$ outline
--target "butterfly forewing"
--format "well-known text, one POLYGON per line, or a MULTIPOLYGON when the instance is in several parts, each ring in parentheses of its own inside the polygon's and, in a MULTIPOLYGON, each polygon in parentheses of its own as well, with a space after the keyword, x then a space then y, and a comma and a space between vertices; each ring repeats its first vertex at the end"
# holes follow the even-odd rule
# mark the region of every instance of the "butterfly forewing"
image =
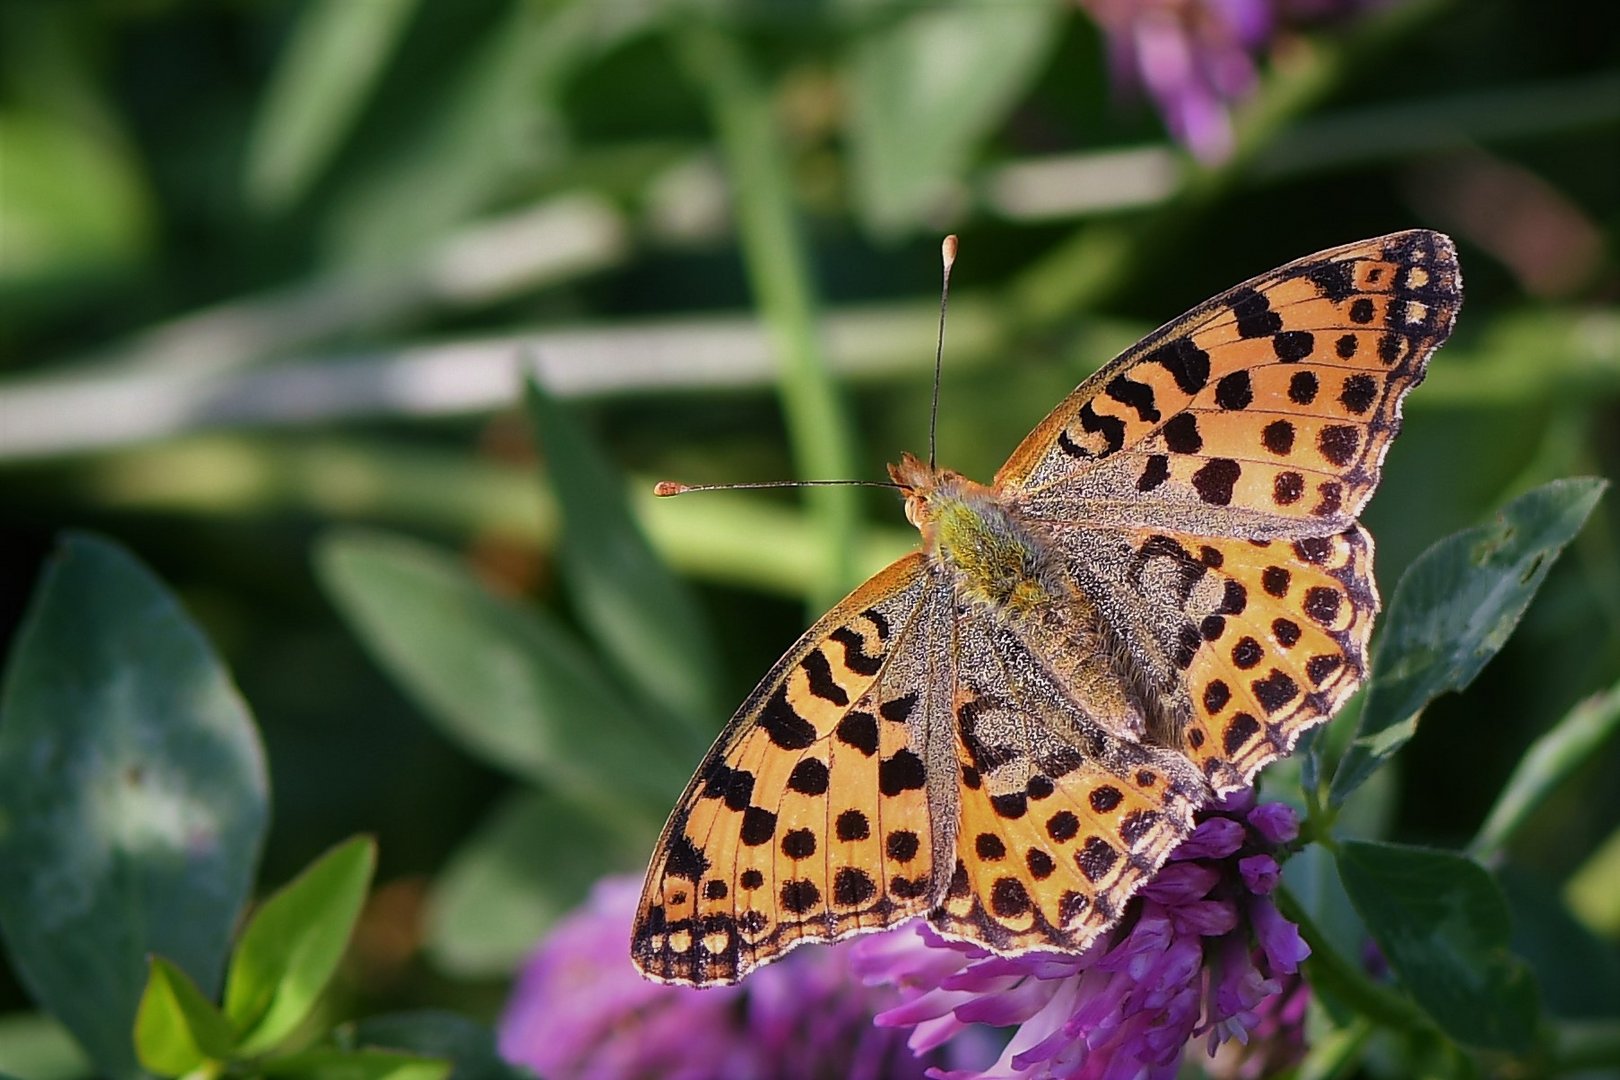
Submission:
POLYGON ((1462 296, 1454 246, 1441 234, 1417 230, 1359 242, 1296 261, 1230 290, 1166 325, 1087 380, 1026 439, 997 476, 997 487, 1020 494, 1028 513, 1049 521, 1150 527, 1248 539, 1326 535, 1350 525, 1376 485, 1384 454, 1400 423, 1401 398, 1423 378, 1429 358, 1451 329, 1462 296))
POLYGON ((892 565, 834 608, 767 675, 712 748, 668 821, 647 878, 633 933, 632 956, 643 973, 660 980, 700 985, 730 982, 802 941, 833 939, 891 924, 925 909, 934 859, 930 811, 919 731, 931 700, 943 708, 943 663, 927 645, 949 608, 919 553, 892 565))

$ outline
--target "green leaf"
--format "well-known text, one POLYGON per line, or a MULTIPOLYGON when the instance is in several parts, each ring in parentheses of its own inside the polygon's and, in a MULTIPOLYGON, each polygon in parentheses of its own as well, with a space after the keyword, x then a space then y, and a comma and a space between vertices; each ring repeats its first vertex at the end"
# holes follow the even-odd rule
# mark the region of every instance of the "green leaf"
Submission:
POLYGON ((1620 950, 1575 919, 1561 899, 1554 884, 1525 868, 1509 865, 1499 869, 1497 877, 1512 913, 1514 951, 1525 959, 1535 975, 1548 1013, 1557 1017, 1583 1020, 1620 1019, 1620 950))
POLYGON ((376 866, 376 843, 369 837, 356 837, 328 851, 265 902, 249 921, 232 958, 225 994, 225 1012, 240 1033, 242 1054, 265 1053, 292 1032, 309 1014, 344 956, 376 866))
POLYGON ((0 1014, 0 1073, 35 1080, 81 1080, 92 1073, 93 1068, 69 1032, 55 1019, 43 1012, 0 1014))
POLYGON ((600 819, 556 797, 536 792, 518 792, 508 797, 456 852, 436 880, 427 907, 426 947, 435 964, 452 975, 465 978, 501 976, 513 971, 553 922, 583 899, 600 875, 643 859, 657 835, 650 828, 635 841, 607 832, 600 819))
POLYGON ((1489 524, 1470 528, 1439 541, 1417 559, 1399 581, 1383 621, 1357 734, 1341 761, 1331 784, 1331 802, 1337 806, 1415 733, 1419 713, 1429 701, 1447 691, 1464 689, 1508 639, 1563 547, 1579 532, 1608 483, 1598 478, 1578 478, 1552 482, 1515 499, 1489 524))
POLYGON ((1003 120, 1007 112, 1040 73, 1046 57, 1060 37, 1057 24, 1066 16, 1061 6, 1050 4, 930 5, 919 7, 896 4, 901 15, 859 35, 853 52, 851 149, 862 213, 868 225, 884 233, 910 229, 929 219, 956 190, 975 147, 1003 120))
POLYGON ((531 375, 526 388, 526 403, 537 441, 546 454, 548 474, 563 517, 560 551, 564 583, 571 593, 580 617, 608 657, 639 686, 648 698, 668 708, 671 718, 686 720, 685 729, 670 732, 673 737, 688 736, 694 756, 702 753, 714 731, 706 720, 722 714, 717 702, 718 666, 713 639, 694 597, 652 550, 632 516, 624 495, 624 478, 591 441, 575 419, 531 375))
POLYGON ((1527 966, 1509 950, 1510 919, 1506 902, 1491 876, 1470 858, 1452 852, 1370 841, 1345 841, 1339 848, 1336 861, 1347 892, 1404 987, 1442 1030, 1458 1042, 1472 1046, 1524 1052, 1533 1044, 1539 1014, 1538 993, 1527 966))
POLYGON ((339 1038, 347 1045, 402 1050, 453 1061, 451 1080, 524 1080, 530 1075, 527 1071, 507 1063, 500 1057, 493 1030, 459 1015, 435 1010, 423 1010, 371 1017, 339 1031, 339 1038))
POLYGON ((263 1060, 256 1065, 261 1075, 292 1080, 446 1080, 451 1074, 452 1064, 445 1060, 383 1050, 367 1050, 351 1051, 323 1048, 284 1057, 263 1060))
POLYGON ((217 986, 234 923, 248 895, 267 821, 267 784, 263 754, 250 714, 205 638, 159 581, 122 549, 100 538, 68 535, 45 572, 20 631, 0 694, 0 923, 13 965, 34 998, 70 1028, 102 1074, 124 1078, 138 1071, 130 1036, 152 953, 168 957, 208 992, 217 986))
POLYGON ((317 569, 326 591, 371 653, 451 739, 489 764, 589 800, 611 793, 624 809, 653 818, 662 813, 684 784, 692 755, 666 741, 664 732, 642 721, 612 689, 612 683, 573 636, 544 614, 491 595, 455 557, 418 541, 379 532, 345 531, 324 538, 316 552, 317 569))
POLYGON ((265 209, 280 210, 298 201, 343 142, 417 6, 419 0, 369 0, 363 4, 340 0, 318 0, 303 7, 278 61, 246 150, 246 188, 250 201, 265 209))
POLYGON ((137 1012, 134 1034, 137 1055, 143 1068, 160 1075, 175 1077, 191 1072, 207 1060, 222 1061, 231 1054, 236 1040, 230 1024, 216 1006, 201 993, 188 975, 161 957, 152 957, 148 982, 137 1012))
POLYGON ((1604 693, 1577 704, 1555 727, 1537 739, 1525 753, 1501 792, 1469 850, 1478 859, 1500 851, 1558 786, 1591 758, 1620 727, 1620 684, 1604 693))

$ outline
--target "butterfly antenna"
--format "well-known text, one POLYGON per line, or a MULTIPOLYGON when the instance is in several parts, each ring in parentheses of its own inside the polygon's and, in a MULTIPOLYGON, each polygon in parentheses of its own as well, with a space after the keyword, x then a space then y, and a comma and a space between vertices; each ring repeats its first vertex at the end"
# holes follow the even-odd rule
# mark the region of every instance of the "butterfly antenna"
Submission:
POLYGON ((953 234, 945 236, 941 248, 943 269, 939 321, 934 370, 929 435, 929 468, 932 472, 936 466, 937 420, 940 392, 943 344, 950 278, 957 252, 958 238, 953 234))
POLYGON ((893 482, 860 480, 787 480, 777 481, 701 484, 688 484, 672 481, 658 481, 654 487, 654 496, 667 497, 699 491, 830 486, 864 486, 894 489, 901 489, 901 485, 893 482))

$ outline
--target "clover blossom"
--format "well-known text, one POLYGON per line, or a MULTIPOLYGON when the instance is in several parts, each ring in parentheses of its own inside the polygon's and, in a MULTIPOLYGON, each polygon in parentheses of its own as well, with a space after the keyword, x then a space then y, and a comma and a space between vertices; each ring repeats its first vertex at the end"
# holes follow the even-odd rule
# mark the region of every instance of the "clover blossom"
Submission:
POLYGON ((1120 927, 1077 955, 1042 952, 1004 958, 965 943, 943 939, 922 923, 855 944, 855 967, 869 983, 898 986, 905 1000, 877 1017, 879 1025, 911 1028, 910 1046, 921 1054, 949 1044, 982 1025, 1016 1028, 998 1060, 986 1070, 930 1071, 929 1075, 954 1080, 1023 1080, 1027 1078, 1173 1078, 1189 1041, 1200 1039, 1211 1054, 1223 1043, 1267 1035, 1286 1043, 1303 1019, 1304 1002, 1290 999, 1286 1014, 1273 1005, 1286 984, 1299 991, 1294 975, 1309 949, 1269 896, 1278 880, 1278 853, 1297 836, 1297 818, 1283 803, 1256 804, 1253 792, 1243 790, 1199 812, 1199 825, 1131 904, 1120 927))
POLYGON ((585 904, 557 924, 524 967, 499 1025, 499 1050, 508 1061, 527 1066, 548 1080, 638 1078, 680 1080, 742 1080, 847 1077, 857 1080, 921 1077, 928 1066, 951 1061, 943 1052, 919 1055, 907 1048, 903 1032, 873 1025, 873 1015, 896 999, 893 991, 865 987, 850 970, 850 945, 802 948, 733 986, 699 989, 647 982, 631 965, 627 943, 640 889, 640 879, 613 876, 597 883, 585 904))
POLYGON ((1341 15, 1365 4, 1365 0, 1079 0, 1107 34, 1109 58, 1117 86, 1144 89, 1162 115, 1172 135, 1205 162, 1217 162, 1229 156, 1234 147, 1229 108, 1250 94, 1258 83, 1257 57, 1284 25, 1341 15))

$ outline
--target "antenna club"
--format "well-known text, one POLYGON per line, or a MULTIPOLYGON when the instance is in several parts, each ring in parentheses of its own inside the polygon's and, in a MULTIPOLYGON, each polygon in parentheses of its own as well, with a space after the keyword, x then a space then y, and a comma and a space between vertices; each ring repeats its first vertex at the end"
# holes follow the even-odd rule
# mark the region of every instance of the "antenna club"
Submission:
POLYGON ((957 256, 958 238, 954 233, 944 237, 941 247, 942 259, 947 274, 952 267, 957 256))
POLYGON ((655 497, 669 497, 681 494, 689 490, 689 485, 668 480, 656 482, 653 490, 655 497))

